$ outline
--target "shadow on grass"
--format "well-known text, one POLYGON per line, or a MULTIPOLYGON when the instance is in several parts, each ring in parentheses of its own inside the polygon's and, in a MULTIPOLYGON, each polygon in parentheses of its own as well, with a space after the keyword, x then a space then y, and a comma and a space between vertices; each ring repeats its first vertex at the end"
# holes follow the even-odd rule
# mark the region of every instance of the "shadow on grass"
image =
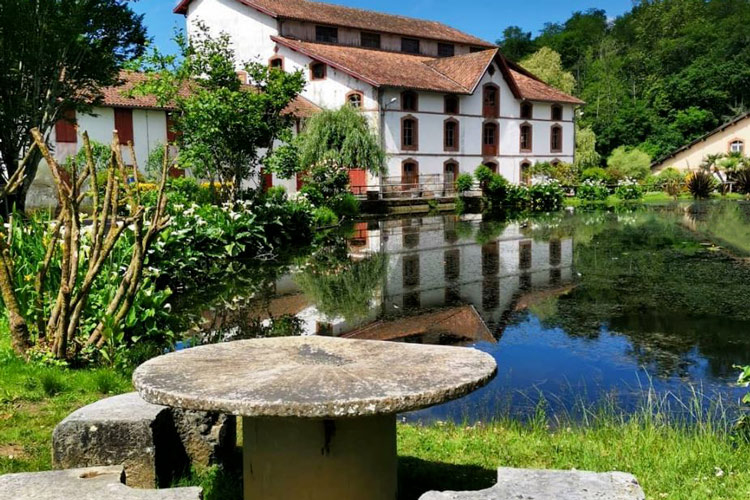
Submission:
POLYGON ((399 500, 418 500, 421 495, 429 491, 435 490, 440 491, 450 490, 455 491, 470 491, 486 489, 495 485, 497 481, 497 472, 479 466, 450 464, 427 461, 412 457, 406 457, 400 456, 398 468, 399 480, 399 500))

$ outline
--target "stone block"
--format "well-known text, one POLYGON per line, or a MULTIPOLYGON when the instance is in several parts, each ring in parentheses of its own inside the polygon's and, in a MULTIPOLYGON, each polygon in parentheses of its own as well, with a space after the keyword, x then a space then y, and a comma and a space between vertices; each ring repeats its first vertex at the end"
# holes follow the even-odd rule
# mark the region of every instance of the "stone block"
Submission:
POLYGON ((645 500, 645 495, 634 476, 622 472, 600 473, 581 471, 542 470, 501 468, 498 471, 498 483, 490 489, 472 492, 429 492, 420 497, 420 500, 590 500, 645 500))
POLYGON ((201 500, 203 491, 198 487, 151 490, 134 489, 124 485, 125 471, 122 466, 110 466, 32 473, 12 474, 0 476, 0 498, 18 500, 201 500))
POLYGON ((70 415, 55 428, 53 435, 53 466, 63 469, 124 464, 128 485, 137 488, 150 488, 167 486, 177 477, 187 471, 191 465, 205 467, 214 464, 228 454, 236 445, 236 417, 203 412, 175 410, 164 406, 147 403, 135 392, 101 400, 78 410, 70 415))

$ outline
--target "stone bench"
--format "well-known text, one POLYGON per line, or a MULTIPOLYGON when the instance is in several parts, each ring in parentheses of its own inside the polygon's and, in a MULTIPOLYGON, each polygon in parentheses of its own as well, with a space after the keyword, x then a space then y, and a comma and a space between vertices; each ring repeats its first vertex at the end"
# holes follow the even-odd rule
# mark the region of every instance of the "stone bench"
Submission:
POLYGON ((201 488, 195 487, 154 490, 133 489, 123 484, 125 474, 123 466, 110 466, 45 472, 12 474, 0 476, 0 498, 18 500, 199 500, 203 497, 201 488))
POLYGON ((168 486, 174 479, 188 470, 191 465, 201 467, 214 463, 236 446, 236 418, 209 413, 178 410, 145 402, 137 393, 130 393, 101 400, 74 412, 61 422, 53 431, 53 467, 63 469, 71 469, 84 467, 118 465, 124 465, 128 487, 150 488, 168 486))
POLYGON ((429 492, 420 497, 420 500, 590 500, 645 500, 644 493, 634 476, 622 472, 600 473, 578 471, 542 470, 498 468, 498 483, 490 489, 473 492, 429 492))

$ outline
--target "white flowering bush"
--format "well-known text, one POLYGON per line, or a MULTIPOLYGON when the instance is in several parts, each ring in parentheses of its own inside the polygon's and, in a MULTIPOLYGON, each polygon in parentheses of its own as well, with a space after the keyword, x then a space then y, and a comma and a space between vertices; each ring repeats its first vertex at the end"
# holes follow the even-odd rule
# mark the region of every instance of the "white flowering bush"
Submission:
POLYGON ((638 200, 643 197, 643 188, 635 179, 627 178, 620 181, 615 191, 615 195, 622 200, 631 201, 638 200))
POLYGON ((586 179, 578 187, 576 193, 578 198, 584 201, 599 201, 606 200, 609 195, 609 190, 603 181, 594 179, 586 179))

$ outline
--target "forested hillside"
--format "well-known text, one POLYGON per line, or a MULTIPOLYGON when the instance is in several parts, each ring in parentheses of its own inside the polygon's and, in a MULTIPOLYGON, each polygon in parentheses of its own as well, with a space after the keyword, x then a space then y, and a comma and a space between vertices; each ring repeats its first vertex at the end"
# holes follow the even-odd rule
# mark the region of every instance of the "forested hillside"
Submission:
POLYGON ((564 23, 549 23, 536 39, 516 26, 507 28, 498 42, 509 60, 521 61, 547 46, 560 54, 563 68, 573 74, 575 81, 574 93, 586 101, 580 123, 593 128, 597 136, 597 149, 605 158, 617 146, 638 146, 656 158, 707 132, 731 117, 750 109, 750 0, 646 0, 637 2, 631 11, 616 19, 609 19, 603 10, 595 9, 575 13, 564 23))

